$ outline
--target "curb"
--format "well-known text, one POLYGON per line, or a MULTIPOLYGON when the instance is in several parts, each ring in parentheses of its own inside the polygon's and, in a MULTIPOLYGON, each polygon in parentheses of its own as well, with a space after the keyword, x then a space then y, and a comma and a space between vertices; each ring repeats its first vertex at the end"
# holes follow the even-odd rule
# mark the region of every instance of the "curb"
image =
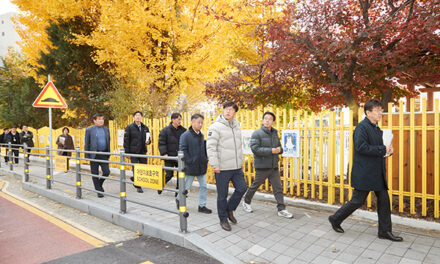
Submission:
MULTIPOLYGON (((72 198, 57 190, 48 190, 38 185, 27 182, 21 182, 23 189, 33 192, 64 204, 71 207, 133 231, 138 231, 142 234, 154 237, 185 248, 192 250, 211 257, 223 263, 242 263, 242 262, 216 246, 196 233, 189 233, 185 234, 178 231, 174 228, 164 224, 139 216, 130 213, 122 214, 117 210, 113 208, 106 207, 89 200, 72 198)), ((20 179, 24 176, 19 172, 6 170, 4 168, 0 168, 3 173, 12 173, 16 178, 20 179)))

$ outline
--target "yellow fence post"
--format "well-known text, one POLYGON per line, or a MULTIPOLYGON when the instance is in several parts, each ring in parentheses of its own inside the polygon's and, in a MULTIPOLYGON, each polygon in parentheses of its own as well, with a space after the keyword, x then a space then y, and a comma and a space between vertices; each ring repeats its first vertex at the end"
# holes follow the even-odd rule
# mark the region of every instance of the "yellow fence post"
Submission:
POLYGON ((410 212, 411 214, 415 214, 415 116, 414 112, 415 108, 414 98, 411 98, 410 101, 410 212))
MULTIPOLYGON (((392 155, 388 157, 388 166, 387 170, 388 178, 388 182, 390 206, 392 212, 393 200, 393 190, 394 192, 393 185, 393 155, 392 155)), ((392 134, 393 129, 392 104, 393 103, 389 103, 388 106, 388 130, 389 128, 392 134)))
POLYGON ((330 204, 334 204, 335 198, 334 190, 335 176, 335 111, 334 113, 333 111, 329 113, 329 130, 328 151, 328 203, 330 204))
POLYGON ((314 112, 311 117, 311 123, 312 121, 310 133, 311 135, 311 152, 310 156, 311 170, 311 198, 314 199, 315 197, 315 169, 316 147, 315 138, 316 134, 315 118, 316 118, 314 112))
POLYGON ((404 175, 403 167, 404 159, 404 131, 403 127, 404 119, 404 108, 403 101, 399 101, 399 212, 403 212, 403 193, 404 183, 403 185, 404 175))
POLYGON ((323 126, 323 113, 320 113, 319 120, 319 199, 323 200, 323 131, 324 133, 323 126))
MULTIPOLYGON (((438 162, 440 158, 439 147, 439 128, 440 130, 439 121, 439 99, 435 99, 434 122, 434 158, 435 162, 438 162)), ((434 216, 435 218, 439 218, 439 191, 440 187, 439 172, 439 166, 437 165, 435 166, 434 167, 434 216)))
POLYGON ((340 203, 344 203, 344 192, 345 188, 344 183, 344 135, 344 113, 342 112, 340 112, 340 203))
POLYGON ((427 191, 427 169, 426 165, 427 151, 427 127, 426 106, 426 98, 422 98, 422 106, 423 110, 422 115, 422 176, 422 216, 426 216, 427 212, 427 203, 426 199, 427 191))
POLYGON ((303 142, 304 142, 302 150, 303 150, 303 187, 304 191, 303 196, 306 197, 308 196, 308 152, 309 146, 308 144, 309 120, 307 113, 305 113, 304 116, 304 123, 303 142))
POLYGON ((353 134, 354 130, 353 123, 353 112, 351 109, 349 112, 349 170, 347 175, 348 179, 349 187, 349 195, 348 199, 351 199, 352 195, 353 189, 351 186, 351 172, 353 164, 353 147, 354 149, 353 140, 353 134))

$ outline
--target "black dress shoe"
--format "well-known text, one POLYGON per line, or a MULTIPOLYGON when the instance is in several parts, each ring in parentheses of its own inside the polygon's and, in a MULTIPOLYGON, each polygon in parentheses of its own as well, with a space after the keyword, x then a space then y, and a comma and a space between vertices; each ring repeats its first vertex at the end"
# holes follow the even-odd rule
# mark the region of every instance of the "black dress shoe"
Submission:
POLYGON ((105 196, 103 194, 99 193, 97 195, 98 198, 103 198, 105 196))
POLYGON ((233 211, 231 211, 227 210, 228 219, 233 223, 236 224, 237 222, 237 221, 233 214, 233 211))
POLYGON ((136 187, 138 193, 143 193, 143 189, 140 187, 136 187))
POLYGON ((157 191, 158 195, 159 195, 163 192, 160 190, 157 191))
POLYGON ((212 212, 212 210, 207 208, 206 206, 199 206, 198 208, 198 212, 204 213, 207 214, 211 214, 212 212))
POLYGON ((333 230, 339 233, 344 233, 344 231, 340 225, 341 224, 337 224, 333 218, 333 216, 329 216, 329 218, 328 219, 332 226, 333 230))
POLYGON ((399 242, 403 241, 403 238, 401 237, 396 236, 392 234, 393 233, 389 231, 387 232, 379 232, 378 237, 381 239, 387 239, 395 242, 399 242))
POLYGON ((220 225, 222 228, 223 229, 226 231, 231 231, 231 227, 227 219, 226 221, 220 222, 220 225))

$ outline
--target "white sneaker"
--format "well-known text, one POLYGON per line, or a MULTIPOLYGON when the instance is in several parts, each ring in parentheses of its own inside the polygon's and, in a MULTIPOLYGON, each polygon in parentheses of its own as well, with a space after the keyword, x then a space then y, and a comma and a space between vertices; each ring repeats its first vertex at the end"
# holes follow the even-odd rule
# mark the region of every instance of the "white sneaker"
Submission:
POLYGON ((251 205, 246 203, 243 201, 243 209, 245 212, 252 213, 253 211, 251 205))
POLYGON ((278 216, 288 218, 293 218, 293 214, 292 214, 286 210, 280 210, 282 211, 278 211, 278 216))

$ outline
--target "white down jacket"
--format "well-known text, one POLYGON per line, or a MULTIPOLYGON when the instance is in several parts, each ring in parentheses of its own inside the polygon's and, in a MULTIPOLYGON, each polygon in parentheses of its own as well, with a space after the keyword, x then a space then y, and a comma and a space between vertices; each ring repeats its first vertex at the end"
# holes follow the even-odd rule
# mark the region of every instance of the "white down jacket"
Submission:
POLYGON ((242 147, 242 138, 241 133, 240 124, 235 118, 231 123, 225 119, 223 115, 220 115, 214 123, 208 128, 207 143, 207 153, 211 167, 218 167, 222 170, 233 170, 240 169, 242 166, 244 161, 242 147))

